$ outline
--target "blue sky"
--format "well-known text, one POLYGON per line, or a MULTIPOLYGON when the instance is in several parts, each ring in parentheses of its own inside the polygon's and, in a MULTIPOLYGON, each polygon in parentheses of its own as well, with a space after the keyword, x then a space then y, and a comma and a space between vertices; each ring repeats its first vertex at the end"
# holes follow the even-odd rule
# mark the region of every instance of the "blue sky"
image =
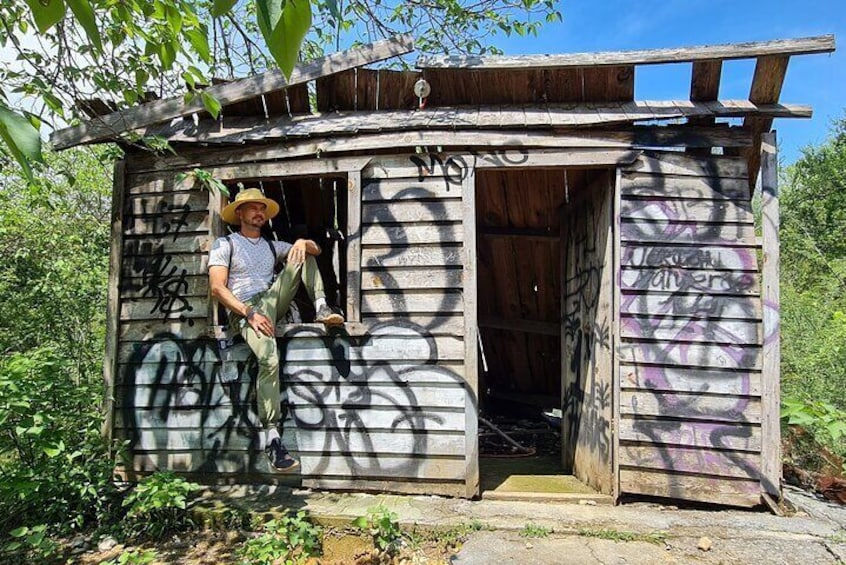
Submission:
MULTIPOLYGON (((621 1, 592 0, 587 2, 562 2, 559 8, 565 18, 563 22, 545 26, 536 38, 502 38, 495 41, 508 55, 661 48, 806 37, 835 33, 838 50, 831 54, 797 56, 791 59, 781 97, 781 102, 811 105, 814 109, 813 119, 776 119, 774 127, 778 132, 782 162, 789 163, 799 157, 801 147, 825 141, 832 121, 843 116, 846 108, 846 0, 808 0, 801 2, 780 0, 726 1, 655 0, 621 1)), ((637 71, 635 89, 636 99, 685 99, 689 96, 690 64, 641 67, 637 71)), ((748 97, 755 61, 731 61, 723 64, 720 99, 744 99, 748 97)))

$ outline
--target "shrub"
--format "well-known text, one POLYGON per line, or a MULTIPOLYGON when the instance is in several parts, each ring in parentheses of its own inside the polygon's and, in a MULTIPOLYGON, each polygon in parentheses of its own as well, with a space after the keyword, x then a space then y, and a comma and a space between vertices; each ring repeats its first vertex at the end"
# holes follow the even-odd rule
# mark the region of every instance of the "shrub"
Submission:
POLYGON ((189 530, 196 526, 187 510, 187 503, 193 492, 201 487, 197 484, 189 482, 171 472, 158 472, 141 480, 125 499, 122 506, 129 508, 123 526, 124 532, 131 537, 161 539, 169 534, 189 530))
POLYGON ((302 563, 311 557, 315 557, 321 555, 321 546, 322 532, 320 528, 309 521, 305 511, 299 511, 294 515, 290 515, 264 523, 262 534, 247 541, 240 550, 241 563, 247 565, 269 565, 279 563, 290 565, 302 563))
POLYGON ((374 544, 380 551, 391 553, 397 549, 396 546, 402 537, 402 533, 397 518, 397 514, 387 509, 383 504, 368 509, 366 516, 362 516, 357 518, 353 521, 353 525, 358 528, 369 531, 373 539, 374 544))

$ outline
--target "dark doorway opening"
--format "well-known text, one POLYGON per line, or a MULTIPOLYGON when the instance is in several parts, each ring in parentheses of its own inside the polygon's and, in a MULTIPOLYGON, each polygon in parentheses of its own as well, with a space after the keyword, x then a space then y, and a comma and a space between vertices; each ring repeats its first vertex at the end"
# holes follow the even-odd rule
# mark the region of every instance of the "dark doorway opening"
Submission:
MULTIPOLYGON (((581 215, 592 213, 592 201, 611 203, 613 173, 609 169, 554 168, 490 170, 476 172, 476 213, 478 269, 478 322, 482 353, 479 365, 480 417, 479 436, 481 490, 486 497, 523 492, 536 493, 588 495, 596 492, 571 476, 585 396, 577 382, 585 353, 584 342, 575 348, 574 334, 582 338, 581 328, 567 327, 575 323, 588 327, 579 300, 594 291, 590 284, 581 286, 583 258, 595 255, 581 215), (578 315, 567 315, 575 307, 579 309, 578 315)), ((600 212, 610 214, 610 207, 600 212)))

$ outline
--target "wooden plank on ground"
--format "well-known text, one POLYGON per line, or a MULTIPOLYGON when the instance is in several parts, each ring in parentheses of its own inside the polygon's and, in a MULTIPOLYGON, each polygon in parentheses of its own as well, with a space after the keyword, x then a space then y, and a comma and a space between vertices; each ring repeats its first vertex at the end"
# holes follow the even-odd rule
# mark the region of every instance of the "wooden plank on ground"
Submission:
MULTIPOLYGON (((224 106, 255 97, 260 94, 303 83, 331 74, 408 53, 413 50, 413 41, 409 35, 400 35, 387 40, 377 42, 345 51, 334 53, 313 61, 297 64, 287 80, 279 70, 273 70, 257 75, 207 88, 203 92, 213 96, 224 106)), ((78 144, 101 141, 125 132, 181 116, 185 116, 203 110, 203 103, 199 96, 187 104, 180 96, 152 102, 103 116, 80 125, 55 131, 51 136, 52 145, 57 149, 64 149, 78 144)))

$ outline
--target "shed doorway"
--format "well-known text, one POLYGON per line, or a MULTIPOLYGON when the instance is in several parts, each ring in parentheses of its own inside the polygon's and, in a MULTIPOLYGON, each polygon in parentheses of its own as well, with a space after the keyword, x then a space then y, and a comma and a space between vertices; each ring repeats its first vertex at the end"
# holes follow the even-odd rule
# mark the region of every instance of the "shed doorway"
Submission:
POLYGON ((611 342, 612 314, 612 216, 615 170, 560 167, 490 170, 476 172, 476 212, 478 272, 478 320, 481 351, 479 367, 480 421, 479 425, 480 483, 483 498, 534 498, 540 493, 553 498, 580 497, 611 493, 611 402, 613 363, 611 342))

